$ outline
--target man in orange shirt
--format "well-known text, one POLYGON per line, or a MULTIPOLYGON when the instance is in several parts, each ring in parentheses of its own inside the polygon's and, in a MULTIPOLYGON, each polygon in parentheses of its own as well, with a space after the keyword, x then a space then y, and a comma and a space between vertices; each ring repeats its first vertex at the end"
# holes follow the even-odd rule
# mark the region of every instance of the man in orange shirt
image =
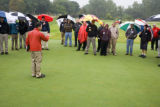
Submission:
POLYGON ((156 26, 154 23, 153 27, 152 31, 153 29, 153 35, 151 43, 151 49, 154 50, 154 45, 156 41, 156 45, 155 50, 157 50, 158 46, 158 32, 160 29, 157 27, 156 26))
POLYGON ((42 27, 41 23, 38 22, 35 27, 36 27, 36 28, 28 33, 28 36, 26 40, 26 46, 29 47, 30 53, 31 51, 32 65, 32 77, 43 78, 46 76, 43 74, 41 74, 40 69, 40 65, 42 61, 42 54, 41 49, 42 51, 41 44, 41 40, 46 41, 50 40, 49 39, 49 36, 45 36, 44 34, 40 32, 42 28, 42 27))

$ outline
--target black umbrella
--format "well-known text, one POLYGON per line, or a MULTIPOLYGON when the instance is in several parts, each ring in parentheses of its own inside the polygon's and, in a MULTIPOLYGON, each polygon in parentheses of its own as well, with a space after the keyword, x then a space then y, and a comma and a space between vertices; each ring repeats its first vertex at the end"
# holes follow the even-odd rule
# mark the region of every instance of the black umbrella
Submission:
POLYGON ((67 15, 62 15, 57 18, 57 19, 66 18, 69 16, 67 15))
POLYGON ((17 17, 19 20, 29 20, 25 14, 18 12, 10 12, 10 15, 13 16, 17 17))
POLYGON ((146 21, 160 21, 160 14, 156 14, 158 15, 154 15, 146 19, 146 21))
POLYGON ((38 22, 38 19, 32 15, 30 14, 26 14, 26 16, 27 16, 35 22, 38 22))

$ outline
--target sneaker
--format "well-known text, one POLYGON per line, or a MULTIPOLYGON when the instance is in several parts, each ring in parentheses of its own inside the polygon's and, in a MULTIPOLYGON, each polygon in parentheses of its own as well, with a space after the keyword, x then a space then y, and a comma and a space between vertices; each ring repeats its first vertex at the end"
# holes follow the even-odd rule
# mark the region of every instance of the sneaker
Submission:
POLYGON ((80 51, 80 49, 75 50, 78 51, 80 51))
POLYGON ((160 58, 160 56, 155 57, 158 58, 160 58))
POLYGON ((146 58, 145 54, 144 56, 143 54, 142 58, 146 58))
POLYGON ((42 75, 36 78, 44 78, 45 76, 45 74, 40 74, 42 75))
POLYGON ((142 53, 140 56, 139 54, 139 57, 143 57, 142 53))
POLYGON ((160 64, 157 66, 160 67, 160 64))
POLYGON ((95 57, 97 54, 94 54, 95 57))
POLYGON ((130 54, 130 56, 133 56, 133 54, 130 54))
POLYGON ((1 55, 4 55, 4 52, 1 52, 1 55))
POLYGON ((125 55, 129 55, 127 52, 125 55))
POLYGON ((17 51, 20 49, 16 48, 17 51))
POLYGON ((47 47, 45 50, 49 50, 47 47))
POLYGON ((86 56, 88 53, 85 53, 86 56))
POLYGON ((6 55, 8 55, 8 52, 5 52, 6 55))

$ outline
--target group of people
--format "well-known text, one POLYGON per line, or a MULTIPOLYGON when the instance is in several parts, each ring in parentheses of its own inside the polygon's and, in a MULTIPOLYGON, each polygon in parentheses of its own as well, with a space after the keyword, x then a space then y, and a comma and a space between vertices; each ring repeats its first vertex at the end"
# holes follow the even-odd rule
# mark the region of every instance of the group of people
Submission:
POLYGON ((111 46, 112 48, 111 53, 112 51, 113 55, 116 55, 116 43, 119 36, 119 32, 117 26, 116 28, 116 23, 113 23, 111 27, 109 29, 109 25, 107 23, 105 26, 104 22, 98 29, 96 25, 95 26, 95 21, 97 20, 92 20, 91 22, 87 22, 83 21, 82 24, 80 23, 78 19, 77 20, 75 24, 71 23, 71 21, 67 19, 64 19, 60 26, 61 38, 61 44, 65 46, 67 46, 68 36, 69 38, 69 46, 72 47, 72 30, 74 30, 75 42, 75 47, 79 47, 77 49, 77 51, 80 51, 81 47, 82 47, 85 52, 86 56, 88 53, 88 51, 91 43, 92 43, 94 55, 97 55, 97 51, 98 53, 100 50, 100 55, 102 55, 106 56, 110 52, 111 46), (98 36, 98 48, 96 48, 96 39, 98 36), (65 43, 63 42, 65 41, 65 43), (83 44, 83 48, 82 46, 83 44), (65 37, 65 40, 64 39, 65 37))
MULTIPOLYGON (((11 49, 12 51, 14 50, 18 50, 23 48, 26 49, 26 37, 28 32, 33 30, 35 27, 35 23, 37 22, 35 22, 31 19, 29 22, 25 20, 18 20, 14 23, 8 24, 5 20, 5 18, 1 17, 0 18, 0 49, 1 55, 5 55, 4 54, 8 55, 8 37, 10 34, 12 43, 11 49), (18 36, 19 38, 19 47, 18 44, 18 36), (5 44, 5 50, 3 45, 3 44, 5 44)), ((42 28, 41 32, 46 35, 51 32, 50 31, 49 23, 45 21, 45 17, 44 16, 40 22, 42 24, 42 28)), ((42 40, 42 49, 44 49, 48 50, 48 42, 43 42, 42 40)))
MULTIPOLYGON (((68 36, 70 41, 69 45, 71 48, 72 44, 72 29, 74 30, 75 42, 75 47, 77 47, 78 45, 77 51, 81 51, 80 50, 83 44, 83 52, 84 50, 86 55, 87 55, 91 42, 93 47, 93 52, 96 57, 98 51, 100 51, 100 56, 106 56, 106 55, 111 53, 116 56, 116 46, 117 40, 119 36, 119 31, 117 27, 116 26, 117 23, 115 21, 109 28, 109 25, 103 23, 98 29, 96 25, 95 26, 95 21, 97 20, 93 20, 90 22, 85 22, 85 21, 81 24, 77 18, 77 20, 75 24, 72 24, 70 20, 66 19, 64 19, 64 20, 61 24, 60 29, 62 41, 61 42, 62 45, 67 46, 68 36), (98 47, 96 50, 96 38, 98 38, 98 47), (64 42, 64 36, 65 38, 65 45, 64 42)), ((144 29, 139 33, 137 31, 134 26, 134 24, 131 24, 129 30, 128 28, 125 34, 125 35, 127 39, 126 51, 126 55, 134 56, 133 55, 133 47, 134 41, 137 37, 138 33, 139 34, 140 40, 140 48, 142 52, 141 53, 139 56, 139 57, 146 58, 146 57, 148 46, 149 41, 151 41, 151 50, 158 50, 158 54, 157 58, 160 58, 160 29, 154 24, 152 30, 148 25, 144 25, 144 29), (154 49, 155 42, 156 44, 155 48, 154 49)))

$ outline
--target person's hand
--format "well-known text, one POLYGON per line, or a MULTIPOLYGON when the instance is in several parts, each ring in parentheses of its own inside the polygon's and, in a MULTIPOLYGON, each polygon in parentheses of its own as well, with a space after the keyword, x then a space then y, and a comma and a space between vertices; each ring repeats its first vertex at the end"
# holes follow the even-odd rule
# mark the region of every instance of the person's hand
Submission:
POLYGON ((48 40, 50 39, 50 35, 49 34, 46 36, 48 40))

